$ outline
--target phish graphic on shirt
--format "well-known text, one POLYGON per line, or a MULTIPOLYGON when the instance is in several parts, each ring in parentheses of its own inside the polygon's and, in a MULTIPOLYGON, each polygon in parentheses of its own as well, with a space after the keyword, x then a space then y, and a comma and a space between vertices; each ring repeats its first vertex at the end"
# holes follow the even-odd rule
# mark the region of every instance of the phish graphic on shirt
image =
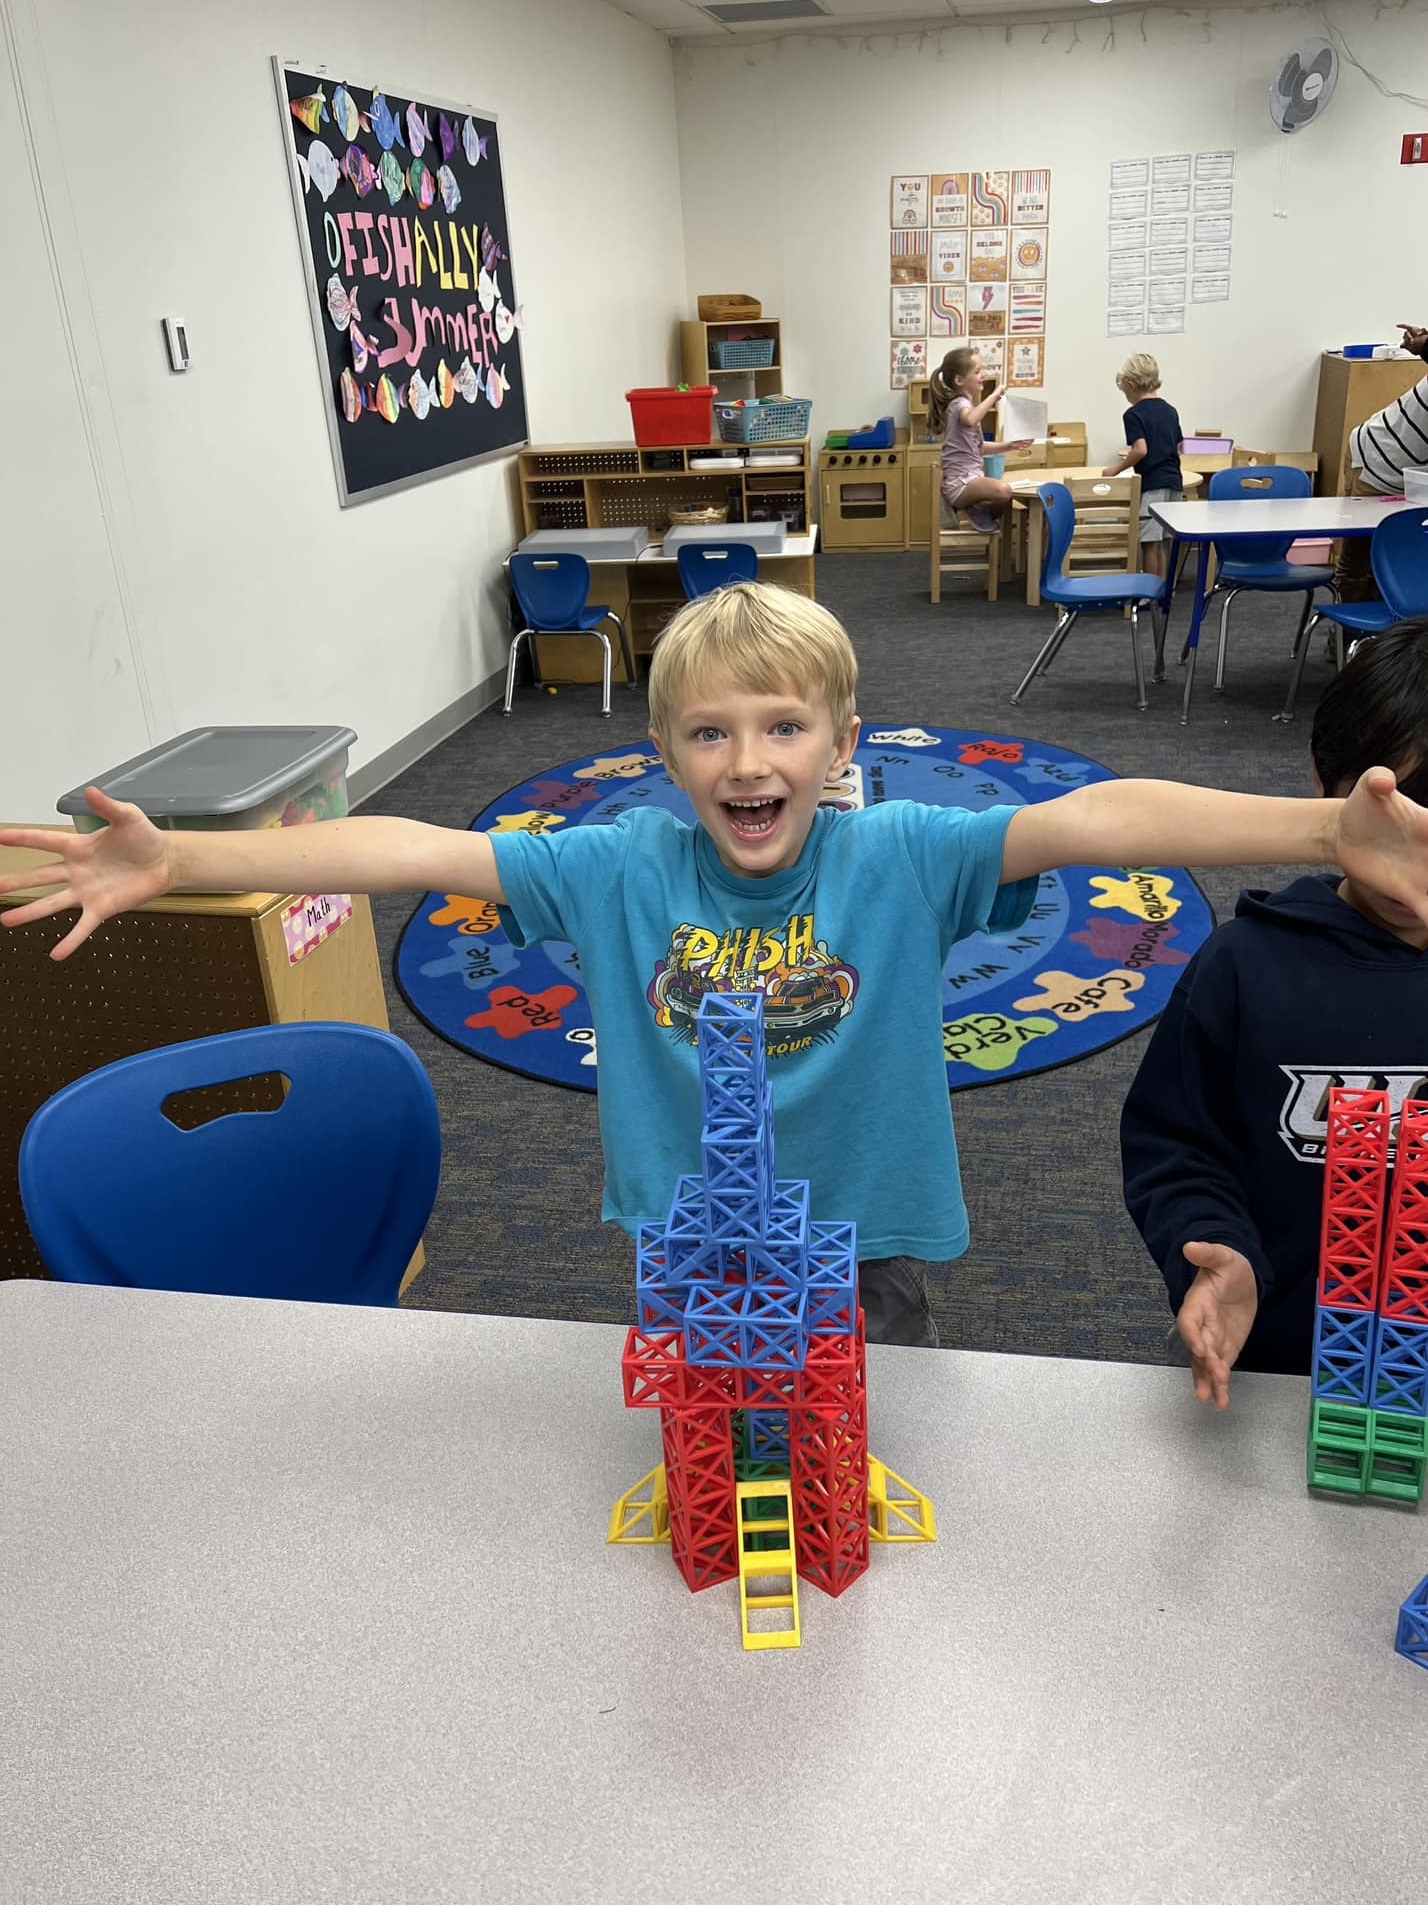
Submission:
POLYGON ((841 962, 815 934, 813 914, 793 915, 776 927, 746 927, 718 933, 693 923, 683 923, 672 933, 668 955, 658 966, 647 995, 659 1025, 671 1031, 679 1043, 697 1044, 696 1023, 702 998, 709 993, 762 991, 768 1057, 787 1057, 835 1037, 840 1023, 854 1010, 859 982, 856 970, 841 962))

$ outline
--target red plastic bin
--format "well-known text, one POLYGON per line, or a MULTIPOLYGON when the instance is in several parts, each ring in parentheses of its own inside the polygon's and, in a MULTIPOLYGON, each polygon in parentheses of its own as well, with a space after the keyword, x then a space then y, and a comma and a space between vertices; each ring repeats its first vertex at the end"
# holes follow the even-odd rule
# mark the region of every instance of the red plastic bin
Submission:
POLYGON ((704 445, 712 442, 713 432, 712 404, 716 393, 713 386, 694 386, 683 390, 671 387, 633 389, 625 392, 631 411, 636 445, 644 448, 665 446, 704 445))

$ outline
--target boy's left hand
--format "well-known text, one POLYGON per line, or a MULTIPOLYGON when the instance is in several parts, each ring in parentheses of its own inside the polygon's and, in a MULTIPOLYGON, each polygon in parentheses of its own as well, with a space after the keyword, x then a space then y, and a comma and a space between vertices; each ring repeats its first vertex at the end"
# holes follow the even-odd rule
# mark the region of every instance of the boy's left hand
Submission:
POLYGON ((1398 792, 1394 772, 1377 766, 1364 772, 1339 810, 1330 845, 1330 858, 1354 879, 1401 904, 1421 922, 1428 926, 1428 810, 1398 792))

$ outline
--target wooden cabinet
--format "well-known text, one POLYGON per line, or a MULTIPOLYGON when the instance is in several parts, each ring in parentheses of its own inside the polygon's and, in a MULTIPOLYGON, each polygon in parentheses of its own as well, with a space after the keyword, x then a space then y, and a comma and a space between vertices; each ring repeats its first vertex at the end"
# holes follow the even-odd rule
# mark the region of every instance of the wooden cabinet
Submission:
POLYGON ((1347 359, 1337 352, 1321 354, 1313 446, 1318 458, 1318 494, 1327 495, 1345 494, 1352 474, 1348 464, 1348 444, 1352 431, 1428 374, 1428 365, 1416 357, 1397 359, 1347 359))
MULTIPOLYGON (((306 1020, 341 1020, 389 1029, 385 997, 368 898, 351 895, 352 916, 295 959, 290 956, 282 916, 301 896, 250 894, 168 896, 107 922, 71 959, 57 963, 46 956, 62 930, 55 918, 0 933, 0 1048, 5 1054, 5 1088, 0 1093, 0 1278, 46 1275, 21 1210, 17 1166, 19 1142, 28 1120, 49 1097, 83 1074, 141 1051, 232 1030, 306 1020)), ((266 1109, 264 1080, 222 1087, 238 1109, 266 1109)), ((0 848, 0 871, 18 871, 41 860, 34 852, 0 848)), ((420 1246, 402 1282, 404 1290, 425 1263, 420 1246)), ((20 904, 43 888, 8 895, 5 904, 20 904)))
POLYGON ((683 321, 680 325, 681 380, 692 385, 712 384, 721 399, 728 401, 785 394, 781 325, 777 319, 762 318, 732 322, 683 321), (730 361, 772 356, 769 365, 730 361))
POLYGON ((901 441, 888 450, 823 450, 819 456, 819 523, 823 547, 830 551, 905 547, 906 535, 906 480, 907 444, 901 441))

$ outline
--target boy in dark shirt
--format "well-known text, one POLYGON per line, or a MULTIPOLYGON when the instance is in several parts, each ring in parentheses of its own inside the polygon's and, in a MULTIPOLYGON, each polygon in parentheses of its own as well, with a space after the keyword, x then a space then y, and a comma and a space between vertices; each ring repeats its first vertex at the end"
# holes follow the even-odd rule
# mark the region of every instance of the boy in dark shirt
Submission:
MULTIPOLYGON (((1281 1373, 1307 1373, 1313 1346, 1328 1093, 1333 1084, 1388 1090, 1395 1117, 1406 1099, 1428 1098, 1428 927, 1374 887, 1336 873, 1302 876, 1277 893, 1244 893, 1232 921, 1219 928, 1189 964, 1151 1038, 1122 1113, 1121 1141, 1125 1203, 1166 1282, 1180 1337, 1190 1353, 1197 1398, 1227 1407, 1231 1366, 1281 1373)), ((1314 780, 1320 794, 1340 794, 1369 765, 1389 765, 1409 798, 1428 796, 1428 617, 1361 644, 1318 704, 1310 741, 1314 780)))
POLYGON ((1159 396, 1160 372, 1154 356, 1138 352, 1127 359, 1115 381, 1130 405, 1123 418, 1127 449, 1119 461, 1103 470, 1105 476, 1117 476, 1134 468, 1141 481, 1139 534, 1142 571, 1164 577, 1167 563, 1166 530, 1149 512, 1150 502, 1183 500, 1179 447, 1182 434, 1180 420, 1174 408, 1159 396))

